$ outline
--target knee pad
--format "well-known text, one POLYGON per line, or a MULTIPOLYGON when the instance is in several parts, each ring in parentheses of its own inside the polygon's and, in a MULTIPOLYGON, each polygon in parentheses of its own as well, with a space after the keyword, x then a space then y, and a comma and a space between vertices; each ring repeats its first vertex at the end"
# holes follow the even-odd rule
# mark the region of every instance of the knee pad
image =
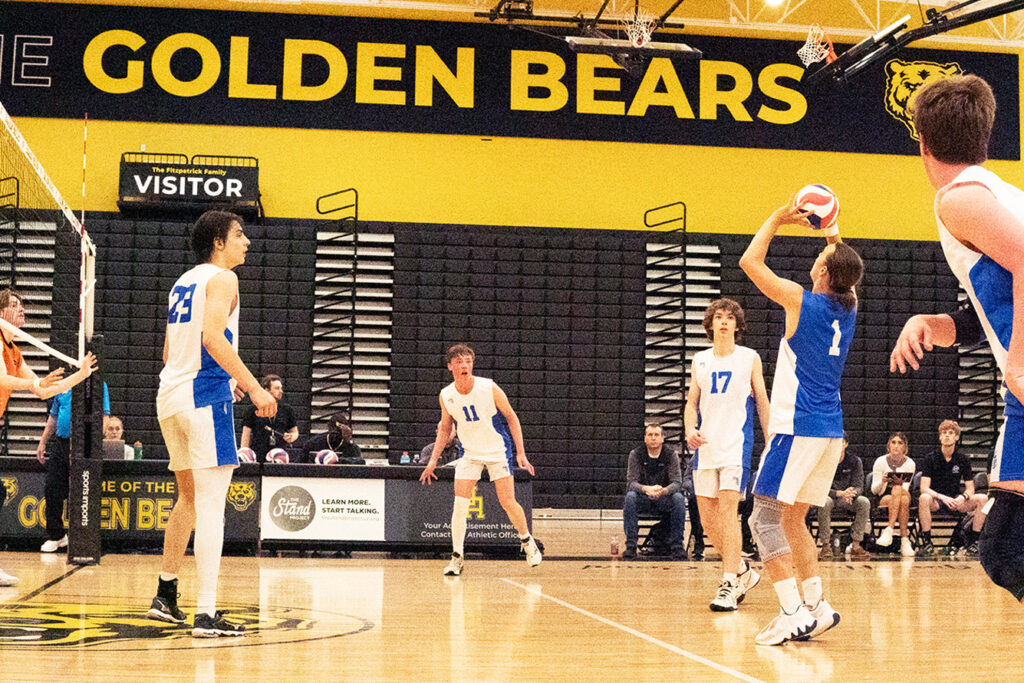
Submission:
POLYGON ((979 558, 982 566, 994 584, 1008 590, 1019 602, 1024 598, 1024 552, 1019 548, 1010 548, 1004 540, 999 538, 987 538, 979 542, 979 558))
POLYGON ((754 500, 754 508, 749 520, 749 525, 763 561, 771 560, 776 557, 790 553, 791 551, 782 526, 783 504, 775 499, 758 497, 754 500))

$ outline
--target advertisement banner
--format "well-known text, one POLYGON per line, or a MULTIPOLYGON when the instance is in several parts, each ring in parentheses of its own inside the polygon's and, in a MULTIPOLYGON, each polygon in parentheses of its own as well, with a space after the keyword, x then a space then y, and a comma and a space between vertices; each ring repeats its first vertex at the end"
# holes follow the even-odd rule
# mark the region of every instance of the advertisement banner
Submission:
MULTIPOLYGON (((101 539, 113 541, 143 540, 149 543, 159 544, 176 496, 176 484, 172 475, 168 474, 104 474, 101 480, 99 510, 101 539)), ((0 475, 7 489, 5 503, 0 510, 0 538, 45 538, 45 471, 16 471, 4 470, 0 475)), ((225 542, 255 541, 258 537, 259 511, 257 477, 235 475, 229 487, 225 512, 225 542)))
POLYGON ((989 152, 992 159, 1020 159, 1018 54, 907 48, 846 82, 811 91, 803 85, 804 70, 795 54, 802 41, 659 33, 658 40, 683 42, 702 51, 704 59, 674 62, 665 57, 651 58, 634 75, 618 67, 609 55, 573 53, 560 37, 483 22, 468 23, 165 8, 19 2, 5 4, 0 17, 0 98, 13 116, 81 119, 86 110, 90 119, 216 125, 617 141, 684 145, 918 155, 918 144, 907 111, 915 92, 929 80, 959 73, 979 74, 993 86, 999 109, 989 152))
POLYGON ((262 480, 261 539, 286 540, 308 539, 330 541, 385 541, 385 481, 378 479, 357 479, 265 476, 262 480))
MULTIPOLYGON (((439 480, 428 486, 423 486, 416 480, 387 480, 388 513, 387 518, 387 541, 435 544, 441 546, 451 546, 451 519, 454 490, 452 481, 439 480)), ((509 521, 497 498, 493 484, 481 481, 474 489, 467 518, 466 546, 519 545, 518 534, 509 521)), ((524 509, 528 520, 532 519, 532 487, 526 482, 516 482, 516 499, 524 509)))

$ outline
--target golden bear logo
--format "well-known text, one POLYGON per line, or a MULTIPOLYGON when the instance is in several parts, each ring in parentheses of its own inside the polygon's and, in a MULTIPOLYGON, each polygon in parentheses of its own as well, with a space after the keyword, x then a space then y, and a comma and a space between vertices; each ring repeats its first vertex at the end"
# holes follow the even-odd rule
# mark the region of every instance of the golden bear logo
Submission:
POLYGON ((254 482, 240 481, 242 482, 232 482, 227 493, 227 500, 237 512, 244 512, 256 501, 256 488, 254 482))
POLYGON ((888 61, 885 68, 887 78, 885 103, 887 112, 906 126, 914 140, 920 139, 911 116, 912 104, 921 88, 937 80, 944 79, 963 74, 963 69, 956 63, 939 64, 935 62, 923 61, 905 62, 898 59, 888 61))
POLYGON ((12 500, 13 500, 18 490, 18 481, 16 477, 2 477, 0 480, 4 490, 4 496, 0 506, 5 505, 12 500))
POLYGON ((467 514, 467 519, 484 519, 485 517, 483 506, 483 497, 479 495, 475 486, 470 499, 470 505, 467 514))

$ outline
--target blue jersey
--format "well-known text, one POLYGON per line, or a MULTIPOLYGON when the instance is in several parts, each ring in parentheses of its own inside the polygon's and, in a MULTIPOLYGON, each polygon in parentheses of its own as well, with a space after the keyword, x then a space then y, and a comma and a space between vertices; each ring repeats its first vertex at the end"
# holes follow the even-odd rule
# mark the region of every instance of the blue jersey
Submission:
POLYGON ((792 336, 781 340, 771 396, 769 431, 773 434, 837 438, 843 436, 843 422, 840 395, 841 377, 855 328, 856 308, 847 311, 836 301, 824 294, 817 294, 804 290, 797 329, 792 336))
MULTIPOLYGON (((50 415, 56 417, 56 436, 63 438, 69 438, 71 430, 71 389, 55 396, 51 406, 50 415)), ((110 415, 110 404, 107 384, 104 381, 103 388, 103 411, 104 415, 110 415)))
MULTIPOLYGON (((946 229, 938 215, 938 204, 944 194, 954 186, 979 184, 987 188, 1005 208, 1024 223, 1024 191, 1004 181, 994 174, 979 166, 971 166, 961 172, 953 182, 939 191, 936 196, 936 215, 941 245, 950 267, 972 302, 1000 371, 1005 371, 1013 319, 1013 279, 1011 273, 990 257, 965 246, 946 229)), ((1024 409, 1019 398, 1005 390, 1005 415, 1024 416, 1024 409)))

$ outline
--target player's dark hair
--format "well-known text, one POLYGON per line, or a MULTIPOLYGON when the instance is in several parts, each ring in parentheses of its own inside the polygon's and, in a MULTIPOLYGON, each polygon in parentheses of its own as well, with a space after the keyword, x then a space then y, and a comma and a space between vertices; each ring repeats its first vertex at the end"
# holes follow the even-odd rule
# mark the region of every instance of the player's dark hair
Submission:
POLYGON ((268 374, 263 377, 260 382, 261 386, 266 390, 269 391, 272 383, 276 381, 281 382, 283 386, 283 381, 281 377, 275 374, 268 374))
POLYGON ((446 364, 451 362, 452 359, 462 355, 468 355, 475 358, 475 353, 472 347, 467 343, 457 343, 448 348, 446 354, 446 364))
POLYGON ((18 292, 10 288, 6 288, 0 291, 0 310, 7 308, 10 304, 11 297, 19 301, 24 302, 23 296, 18 292))
POLYGON ((190 230, 190 241, 191 247, 198 263, 207 263, 211 260, 216 240, 226 241, 233 223, 237 222, 241 226, 245 226, 242 218, 234 213, 221 210, 210 210, 203 213, 196 221, 190 230))
POLYGON ((736 339, 740 340, 745 329, 745 314, 743 309, 738 302, 728 298, 721 298, 712 302, 706 309, 702 323, 709 341, 714 341, 713 321, 715 314, 720 310, 724 310, 733 315, 736 321, 736 339))
POLYGON ((911 105, 914 124, 919 137, 933 157, 941 162, 953 164, 980 164, 988 158, 988 149, 996 111, 996 101, 991 88, 986 81, 974 74, 938 80, 922 88, 911 105))
POLYGON ((834 249, 825 259, 824 264, 828 272, 829 284, 833 299, 837 301, 847 311, 853 310, 857 303, 857 298, 853 288, 861 281, 864 271, 863 261, 857 252, 850 246, 843 242, 837 242, 834 249))

